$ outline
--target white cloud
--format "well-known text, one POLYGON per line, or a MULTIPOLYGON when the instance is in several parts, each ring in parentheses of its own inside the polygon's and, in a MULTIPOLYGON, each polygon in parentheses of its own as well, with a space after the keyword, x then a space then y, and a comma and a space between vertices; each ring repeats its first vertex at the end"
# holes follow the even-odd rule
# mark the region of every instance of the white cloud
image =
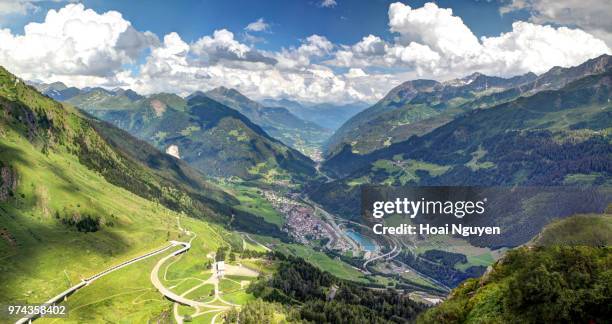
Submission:
POLYGON ((214 31, 213 36, 204 36, 194 43, 191 51, 207 64, 215 64, 222 60, 227 61, 259 62, 269 64, 275 64, 276 60, 263 54, 247 45, 241 43, 234 39, 234 34, 226 29, 223 29, 214 31))
POLYGON ((281 69, 302 69, 310 65, 313 58, 320 58, 330 54, 335 46, 326 37, 314 34, 303 40, 301 45, 296 48, 284 49, 275 55, 278 62, 277 67, 281 69))
POLYGON ((512 31, 497 36, 478 39, 459 17, 454 16, 451 9, 439 8, 435 3, 427 3, 423 7, 415 9, 401 3, 392 3, 389 9, 389 27, 397 36, 392 44, 372 35, 365 37, 359 42, 351 46, 343 46, 329 63, 347 67, 356 66, 365 67, 370 66, 403 67, 411 70, 419 76, 439 79, 462 76, 477 71, 489 74, 507 76, 529 72, 542 73, 554 66, 570 66, 611 51, 604 42, 581 30, 563 27, 557 28, 526 22, 515 22, 512 26, 512 31))
POLYGON ((359 100, 372 102, 382 97, 394 86, 409 79, 422 78, 445 79, 464 76, 477 71, 492 75, 510 76, 530 71, 541 73, 556 65, 564 66, 577 65, 588 59, 610 51, 604 42, 580 29, 539 25, 534 22, 515 22, 511 31, 496 36, 477 38, 464 22, 449 9, 440 8, 431 2, 417 9, 398 2, 389 6, 389 28, 395 36, 392 40, 369 34, 354 44, 342 45, 333 43, 323 35, 312 35, 300 40, 298 45, 274 51, 263 51, 254 47, 257 42, 245 29, 239 39, 228 29, 219 29, 190 43, 174 32, 165 35, 161 42, 153 33, 138 31, 116 11, 97 13, 80 5, 71 4, 59 10, 49 10, 44 22, 27 24, 22 35, 17 35, 6 29, 0 29, 0 63, 24 78, 48 81, 60 81, 77 86, 120 86, 129 87, 144 94, 159 92, 174 92, 184 95, 197 90, 206 90, 219 86, 233 87, 255 99, 284 97, 309 102, 349 102, 359 100))
POLYGON ((410 42, 415 42, 423 44, 440 53, 442 53, 450 57, 459 57, 469 55, 473 55, 477 52, 479 44, 477 38, 463 22, 461 18, 453 15, 452 9, 439 8, 435 3, 426 3, 422 8, 414 9, 409 6, 398 2, 390 5, 388 14, 390 30, 399 34, 396 42, 402 45, 409 45, 410 42))
POLYGON ((612 13, 612 1, 608 0, 511 0, 505 5, 500 8, 500 12, 504 14, 518 10, 528 10, 531 15, 530 21, 538 24, 553 23, 564 25, 570 25, 578 27, 605 41, 609 47, 612 47, 612 19, 609 18, 612 13))
POLYGON ((305 39, 299 47, 287 49, 275 54, 278 63, 272 66, 261 62, 250 62, 239 65, 219 61, 215 64, 199 64, 202 55, 210 55, 202 45, 204 38, 207 43, 214 39, 225 39, 227 43, 233 44, 238 53, 248 51, 244 44, 234 44, 235 40, 228 35, 224 38, 214 33, 213 37, 205 37, 191 45, 183 41, 178 34, 173 33, 165 36, 162 45, 152 50, 151 54, 140 68, 140 72, 136 77, 129 75, 122 76, 121 81, 142 93, 167 92, 178 92, 185 95, 197 90, 205 90, 220 86, 233 87, 255 99, 270 97, 286 97, 309 102, 348 102, 358 100, 369 100, 383 96, 389 83, 396 83, 400 80, 393 80, 387 75, 369 75, 360 69, 351 69, 348 73, 338 74, 328 67, 313 63, 312 60, 328 55, 333 50, 333 44, 323 36, 313 35, 305 39))
POLYGON ((8 18, 16 16, 21 16, 29 14, 41 10, 39 3, 44 1, 61 2, 76 2, 76 0, 0 0, 0 24, 8 18))
POLYGON ((262 18, 259 18, 257 21, 249 23, 245 28, 245 30, 256 32, 268 31, 270 29, 270 25, 262 18))
POLYGON ((34 1, 26 1, 4 0, 0 0, 0 15, 11 15, 16 14, 23 15, 35 10, 38 8, 34 3, 34 1))
POLYGON ((25 26, 23 35, 13 35, 9 29, 0 29, 0 63, 24 77, 45 80, 53 79, 65 81, 74 84, 112 79, 116 73, 122 70, 122 65, 134 62, 144 48, 157 42, 157 37, 150 33, 140 33, 133 29, 130 23, 124 19, 120 13, 111 11, 101 14, 86 9, 80 4, 70 4, 59 10, 49 10, 43 23, 30 23, 25 26))
POLYGON ((335 7, 337 4, 336 0, 322 0, 320 4, 321 7, 328 8, 335 7))

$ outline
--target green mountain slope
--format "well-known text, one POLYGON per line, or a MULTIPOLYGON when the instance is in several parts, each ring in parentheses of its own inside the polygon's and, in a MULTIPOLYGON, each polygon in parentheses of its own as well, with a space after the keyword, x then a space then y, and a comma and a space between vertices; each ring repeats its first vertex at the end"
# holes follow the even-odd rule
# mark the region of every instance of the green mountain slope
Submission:
POLYGON ((612 246, 612 210, 609 209, 606 214, 601 215, 597 214, 579 215, 560 220, 555 221, 545 227, 543 231, 530 242, 530 245, 537 246, 571 245, 576 246, 581 245, 599 247, 612 246))
POLYGON ((459 115, 477 108, 486 108, 510 101, 522 96, 528 96, 540 91, 558 89, 575 80, 589 75, 601 73, 612 66, 612 56, 603 55, 577 66, 569 68, 556 67, 539 76, 531 73, 507 79, 487 76, 476 73, 467 77, 442 83, 429 80, 409 81, 391 90, 388 95, 376 104, 350 119, 332 136, 326 145, 325 153, 330 159, 343 150, 366 155, 371 152, 408 139, 412 136, 421 136, 450 121, 459 115))
POLYGON ((478 109, 461 116, 423 136, 413 138, 367 155, 358 155, 344 150, 335 161, 328 161, 327 169, 345 177, 312 189, 312 198, 348 217, 358 214, 358 198, 360 184, 417 185, 469 185, 482 186, 505 185, 560 185, 609 184, 612 173, 612 149, 610 133, 612 122, 612 69, 602 74, 589 76, 573 82, 559 90, 544 91, 487 109, 478 109))
MULTIPOLYGON (((208 238, 205 242, 198 241, 197 249, 205 255, 228 243, 232 235, 218 223, 226 224, 237 200, 206 181, 204 177, 181 161, 160 153, 146 143, 133 139, 124 132, 89 118, 70 106, 61 104, 44 96, 0 67, 0 259, 0 303, 13 303, 18 300, 36 304, 46 300, 81 280, 108 267, 168 244, 168 240, 183 239, 184 234, 177 226, 177 219, 184 218, 182 225, 208 238)), ((154 258, 112 274, 96 282, 91 294, 83 293, 73 299, 79 307, 71 309, 71 320, 82 322, 104 319, 113 322, 124 320, 135 322, 163 315, 172 305, 161 299, 148 280, 154 258), (157 301, 140 307, 126 309, 138 296, 157 301), (101 296, 107 299, 94 310, 90 308, 101 296)))
POLYGON ((422 314, 417 322, 424 323, 566 323, 606 322, 612 310, 610 306, 612 301, 609 291, 612 287, 610 272, 612 265, 612 251, 610 247, 609 230, 611 215, 576 216, 562 220, 548 226, 539 237, 538 247, 523 247, 511 251, 499 261, 481 279, 469 279, 453 291, 447 300, 422 314), (587 232, 595 231, 602 223, 608 226, 608 238, 605 242, 600 241, 593 245, 584 245, 587 232), (578 247, 573 243, 581 243, 578 247))
POLYGON ((288 147, 269 136, 260 128, 240 113, 205 96, 196 96, 187 101, 175 95, 167 94, 157 94, 133 102, 128 108, 113 109, 107 108, 86 110, 91 114, 129 132, 134 135, 153 144, 161 150, 172 153, 195 168, 208 175, 225 177, 236 176, 249 180, 256 180, 268 183, 281 183, 288 184, 292 181, 301 182, 313 176, 315 172, 312 161, 297 151, 288 147))
POLYGON ((426 122, 441 124, 451 119, 455 115, 463 111, 460 106, 483 95, 501 91, 534 79, 535 75, 529 74, 508 79, 487 76, 476 73, 466 77, 442 83, 432 80, 418 80, 405 82, 391 90, 386 96, 373 106, 354 116, 338 129, 326 144, 326 156, 332 156, 348 144, 354 152, 365 154, 425 132, 417 125, 426 122))
MULTIPOLYGON (((90 88, 92 89, 80 90, 78 94, 64 100, 62 100, 84 110, 91 109, 109 109, 126 108, 130 106, 132 102, 141 98, 142 97, 130 90, 114 92, 101 88, 90 88)), ((54 94, 44 93, 56 99, 54 94)), ((61 100, 60 96, 57 100, 61 100)))
POLYGON ((320 148, 325 140, 331 135, 331 131, 320 126, 310 121, 306 121, 296 116, 287 109, 283 107, 265 107, 259 103, 254 101, 243 95, 235 89, 230 89, 223 87, 219 87, 206 92, 205 95, 225 105, 238 111, 247 117, 254 123, 260 126, 269 134, 273 137, 292 147, 293 147, 306 154, 311 155, 320 150, 320 148))
POLYGON ((116 141, 124 146, 113 146, 107 135, 111 133, 107 125, 102 124, 83 115, 77 110, 41 95, 34 89, 28 86, 2 68, 0 72, 1 83, 0 94, 4 112, 3 121, 6 131, 11 130, 25 137, 36 147, 45 152, 56 150, 75 155, 83 165, 98 172, 110 182, 131 191, 136 192, 144 198, 154 199, 165 205, 173 206, 195 213, 204 212, 208 213, 216 207, 236 203, 234 199, 211 184, 199 173, 182 162, 160 153, 145 143, 132 143, 127 137, 125 142, 116 141), (135 155, 137 147, 140 151, 135 155))

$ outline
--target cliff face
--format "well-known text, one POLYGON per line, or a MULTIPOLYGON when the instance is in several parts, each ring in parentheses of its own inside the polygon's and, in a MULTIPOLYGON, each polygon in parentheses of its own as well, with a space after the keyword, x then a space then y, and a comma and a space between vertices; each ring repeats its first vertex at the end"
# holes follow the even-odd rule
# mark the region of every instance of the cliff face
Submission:
POLYGON ((14 193, 17 187, 18 183, 18 176, 16 171, 12 167, 3 165, 2 165, 0 161, 0 202, 8 200, 14 193))

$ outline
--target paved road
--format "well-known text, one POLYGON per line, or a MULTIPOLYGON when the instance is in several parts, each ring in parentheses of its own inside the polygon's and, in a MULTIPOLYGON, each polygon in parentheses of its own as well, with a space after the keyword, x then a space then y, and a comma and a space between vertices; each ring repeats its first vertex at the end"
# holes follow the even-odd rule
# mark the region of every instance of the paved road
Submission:
MULTIPOLYGON (((213 323, 220 314, 234 307, 238 308, 241 306, 222 299, 219 293, 219 278, 214 270, 210 278, 193 287, 180 295, 175 293, 163 285, 159 278, 159 271, 163 264, 170 259, 179 255, 189 250, 193 241, 198 235, 181 227, 179 218, 177 218, 178 228, 184 233, 193 237, 187 242, 174 242, 184 247, 159 260, 151 271, 150 280, 157 290, 168 299, 175 303, 173 309, 174 317, 178 324, 182 324, 183 320, 178 311, 178 304, 189 306, 196 309, 196 314, 192 315, 195 317, 208 313, 217 312, 210 323, 213 323), (206 302, 201 302, 184 297, 204 284, 214 284, 214 299, 206 302), (226 305, 212 304, 218 302, 226 305), (202 307, 207 311, 201 311, 202 307)), ((241 267, 238 267, 226 264, 226 275, 237 275, 254 276, 258 275, 250 272, 243 273, 239 271, 241 267)), ((251 240, 256 241, 248 237, 251 240)))
POLYGON ((369 272, 367 268, 367 266, 368 264, 382 258, 390 257, 386 259, 391 259, 398 255, 396 254, 393 256, 392 256, 396 251, 398 249, 397 246, 393 246, 393 248, 390 252, 371 258, 367 260, 363 263, 362 267, 364 271, 369 272))
POLYGON ((248 240, 261 247, 267 251, 271 251, 272 250, 263 244, 255 240, 249 236, 250 235, 246 233, 242 233, 248 240))
MULTIPOLYGON (((67 297, 98 279, 110 273, 145 259, 163 252, 182 243, 180 242, 172 241, 169 245, 129 260, 117 265, 111 267, 88 278, 84 279, 78 284, 71 287, 59 294, 48 300, 44 305, 54 305, 62 302, 67 297)), ((39 315, 33 315, 19 319, 15 324, 30 323, 39 318, 39 315)))
MULTIPOLYGON (((303 197, 302 199, 309 204, 322 213, 329 219, 334 226, 335 224, 335 229, 349 241, 355 250, 360 250, 356 242, 342 231, 336 224, 335 220, 346 222, 354 225, 363 228, 368 231, 372 231, 370 228, 360 223, 338 217, 328 212, 317 204, 311 200, 307 197, 303 197)), ((392 249, 390 252, 377 256, 365 261, 362 266, 363 270, 369 273, 367 269, 367 265, 372 262, 385 257, 386 260, 390 260, 398 256, 401 251, 401 245, 396 239, 391 237, 384 236, 382 237, 388 241, 392 244, 392 249)), ((375 243, 378 247, 378 243, 374 240, 375 243)))
POLYGON ((174 257, 189 250, 192 244, 183 242, 183 248, 182 248, 159 260, 151 272, 150 278, 152 283, 160 293, 170 300, 180 304, 190 306, 195 308, 200 307, 223 308, 225 306, 213 306, 206 303, 201 302, 193 300, 177 294, 173 292, 168 288, 163 285, 159 279, 159 275, 158 274, 161 267, 165 262, 174 257))

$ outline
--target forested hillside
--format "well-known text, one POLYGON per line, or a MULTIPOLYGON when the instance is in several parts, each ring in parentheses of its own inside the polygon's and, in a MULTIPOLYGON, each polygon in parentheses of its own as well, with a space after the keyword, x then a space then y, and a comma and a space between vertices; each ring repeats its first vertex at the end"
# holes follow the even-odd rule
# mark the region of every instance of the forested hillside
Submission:
POLYGON ((451 292, 449 299, 422 314, 416 322, 423 323, 468 323, 501 322, 540 323, 544 322, 569 323, 605 323, 612 312, 612 297, 610 293, 612 286, 612 278, 610 274, 612 263, 609 233, 610 214, 603 215, 575 216, 555 223, 546 228, 537 240, 536 246, 523 247, 510 251, 482 277, 478 279, 469 279, 451 292), (590 235, 600 232, 602 224, 608 227, 606 239, 589 240, 590 235))
MULTIPOLYGON (((219 87, 203 93, 203 94, 231 108, 236 110, 264 129, 269 135, 292 147, 297 149, 306 154, 312 154, 318 151, 326 139, 331 135, 331 131, 313 122, 301 119, 284 107, 267 107, 245 96, 236 90, 223 87, 219 87)), ((191 94, 193 95, 201 95, 202 93, 191 94)))

